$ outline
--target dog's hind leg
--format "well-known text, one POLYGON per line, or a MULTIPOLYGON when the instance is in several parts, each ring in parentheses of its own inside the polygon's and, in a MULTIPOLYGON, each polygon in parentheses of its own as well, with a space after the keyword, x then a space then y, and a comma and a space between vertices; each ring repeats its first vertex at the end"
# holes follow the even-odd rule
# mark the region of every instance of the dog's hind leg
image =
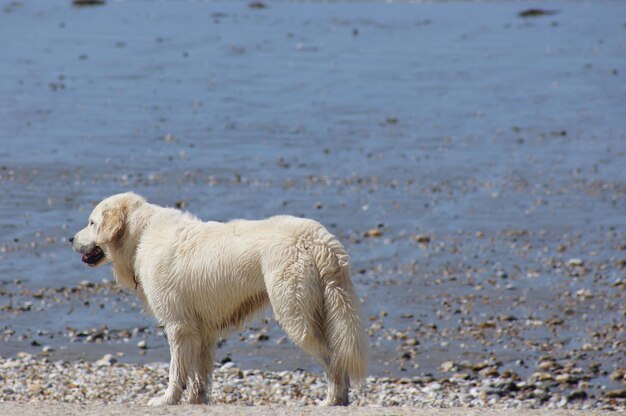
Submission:
POLYGON ((319 228, 310 245, 309 252, 314 261, 323 289, 323 314, 325 347, 329 352, 329 359, 325 368, 329 383, 328 394, 325 404, 332 405, 347 405, 349 401, 349 390, 351 386, 364 384, 367 371, 367 339, 360 314, 360 302, 354 290, 350 277, 349 259, 344 247, 335 237, 323 228, 319 228))
POLYGON ((201 352, 201 337, 199 333, 196 329, 183 324, 168 324, 165 329, 170 346, 171 360, 169 371, 169 377, 168 386, 164 395, 150 400, 148 405, 154 406, 178 404, 180 400, 187 381, 192 370, 199 367, 201 352))
POLYGON ((324 300, 323 289, 317 271, 310 258, 305 251, 291 247, 285 254, 291 260, 273 268, 273 271, 265 273, 264 277, 270 301, 274 315, 283 329, 292 341, 306 352, 314 357, 325 369, 329 369, 330 359, 330 354, 324 332, 324 300))
POLYGON ((333 274, 323 276, 324 284, 324 301, 326 332, 330 354, 330 361, 326 371, 329 382, 328 396, 325 403, 331 405, 345 405, 349 404, 348 395, 351 384, 363 385, 367 367, 367 341, 360 315, 359 300, 355 293, 350 280, 348 267, 345 266, 333 274))

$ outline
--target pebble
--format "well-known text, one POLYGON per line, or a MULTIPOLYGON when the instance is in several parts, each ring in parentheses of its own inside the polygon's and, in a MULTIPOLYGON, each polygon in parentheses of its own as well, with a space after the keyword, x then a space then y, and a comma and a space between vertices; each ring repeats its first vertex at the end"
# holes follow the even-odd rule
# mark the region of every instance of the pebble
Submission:
POLYGON ((538 364, 536 368, 539 370, 543 371, 552 369, 553 368, 557 365, 556 364, 554 361, 548 360, 547 361, 543 361, 538 364))
POLYGON ((573 259, 568 260, 566 264, 567 266, 571 268, 576 267, 581 267, 584 265, 584 261, 581 259, 575 258, 571 258, 573 259))
POLYGON ((43 391, 43 387, 38 383, 32 383, 28 385, 28 392, 32 395, 38 395, 43 391))
POLYGON ((415 241, 421 244, 426 244, 430 243, 431 239, 431 238, 429 235, 425 234, 419 234, 421 235, 417 235, 414 237, 415 241))
POLYGON ((557 375, 554 377, 555 381, 559 382, 560 383, 568 383, 573 378, 567 373, 563 373, 565 374, 561 374, 557 375))
POLYGON ((583 400, 587 398, 588 396, 587 392, 583 390, 577 389, 579 390, 574 390, 566 396, 569 401, 576 400, 583 400))
POLYGON ((620 399, 626 399, 626 389, 614 389, 616 390, 611 390, 607 391, 605 395, 607 398, 620 399))
POLYGON ((489 366, 490 365, 486 362, 479 362, 481 363, 476 363, 472 365, 471 364, 471 369, 476 372, 478 372, 483 369, 489 366))
POLYGON ((593 296, 592 292, 588 289, 581 289, 577 291, 576 290, 575 295, 578 297, 584 299, 588 299, 593 297, 593 296))
POLYGON ((96 361, 94 364, 97 367, 110 366, 116 363, 117 361, 118 360, 114 358, 112 354, 106 354, 106 355, 101 358, 101 359, 96 361))
POLYGON ((141 340, 137 343, 137 347, 140 349, 144 349, 144 350, 148 348, 146 340, 141 340))
POLYGON ((448 372, 452 371, 455 367, 455 363, 452 361, 447 361, 443 363, 442 363, 440 367, 441 371, 444 372, 448 372))
POLYGON ((537 372, 531 375, 531 380, 540 381, 550 381, 554 380, 554 376, 551 374, 547 372, 537 372))
POLYGON ((415 346, 419 345, 419 341, 417 339, 413 338, 407 338, 403 343, 404 346, 415 346))
POLYGON ((383 231, 378 228, 375 228, 368 230, 362 235, 365 237, 381 237, 383 233, 381 232, 383 231))

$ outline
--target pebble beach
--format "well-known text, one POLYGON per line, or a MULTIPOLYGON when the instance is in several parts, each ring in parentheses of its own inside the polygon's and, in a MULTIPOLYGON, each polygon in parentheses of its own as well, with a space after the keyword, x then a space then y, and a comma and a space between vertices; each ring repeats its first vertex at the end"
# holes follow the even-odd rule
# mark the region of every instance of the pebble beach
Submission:
MULTIPOLYGON (((427 408, 439 408, 556 409, 623 411, 626 389, 609 390, 598 396, 589 396, 583 387, 566 394, 558 386, 570 382, 573 377, 586 378, 574 369, 575 377, 565 370, 556 374, 546 371, 524 380, 511 373, 490 376, 469 369, 438 380, 430 376, 405 378, 369 377, 365 386, 352 394, 352 406, 365 406, 427 408)), ((44 357, 36 357, 29 354, 19 354, 14 358, 0 360, 3 401, 21 402, 106 403, 145 404, 151 398, 165 390, 167 377, 167 366, 161 363, 141 365, 121 364, 110 354, 95 362, 52 361, 44 357)), ((320 404, 325 395, 325 380, 317 375, 304 371, 293 372, 287 371, 277 372, 239 369, 232 361, 224 364, 216 363, 211 403, 218 405, 263 406, 272 405, 303 406, 320 404)))

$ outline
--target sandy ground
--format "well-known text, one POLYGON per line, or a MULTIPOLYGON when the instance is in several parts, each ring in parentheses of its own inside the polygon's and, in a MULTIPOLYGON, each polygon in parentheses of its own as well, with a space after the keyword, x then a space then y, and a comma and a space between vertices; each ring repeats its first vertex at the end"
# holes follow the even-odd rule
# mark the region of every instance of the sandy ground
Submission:
POLYGON ((48 403, 0 403, 0 414, 30 416, 53 415, 59 416, 72 415, 90 415, 94 416, 107 415, 180 415, 230 415, 234 416, 255 415, 265 416, 282 415, 311 415, 322 414, 330 416, 366 416, 381 415, 392 416, 409 415, 432 416, 498 416, 504 414, 508 416, 593 416, 615 413, 598 411, 544 410, 480 409, 429 409, 405 407, 384 408, 380 407, 319 408, 311 406, 296 407, 278 406, 256 407, 232 406, 196 406, 186 405, 156 408, 144 406, 88 404, 88 405, 48 403))

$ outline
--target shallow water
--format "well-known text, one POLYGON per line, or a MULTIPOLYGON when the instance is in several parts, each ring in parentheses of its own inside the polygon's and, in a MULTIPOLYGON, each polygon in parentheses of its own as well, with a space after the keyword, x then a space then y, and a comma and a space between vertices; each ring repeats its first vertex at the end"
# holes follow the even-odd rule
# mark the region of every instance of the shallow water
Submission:
MULTIPOLYGON (((41 349, 31 342, 52 346, 56 356, 99 358, 106 352, 123 351, 127 361, 168 360, 167 343, 131 296, 104 289, 91 298, 77 295, 33 297, 29 291, 76 286, 83 280, 111 279, 111 269, 87 270, 65 240, 83 225, 94 203, 113 193, 132 189, 156 203, 170 206, 183 201, 187 209, 205 219, 257 218, 284 213, 318 218, 344 241, 353 258, 354 280, 363 298, 368 325, 383 325, 371 335, 373 374, 413 375, 436 371, 442 361, 496 357, 509 367, 520 358, 527 362, 518 371, 529 371, 546 349, 558 356, 575 355, 586 343, 595 347, 581 361, 599 360, 606 372, 621 364, 609 350, 623 349, 624 287, 614 283, 624 278, 626 107, 624 2, 566 2, 540 3, 559 14, 524 20, 517 16, 530 2, 334 3, 271 2, 267 9, 250 9, 245 2, 111 1, 104 6, 78 8, 56 2, 6 3, 0 17, 2 63, 0 70, 0 274, 2 281, 2 327, 16 332, 0 343, 0 355, 41 349), (67 327, 83 330, 105 326, 111 329, 150 328, 123 340, 91 344, 67 335, 67 327), (584 260, 584 268, 569 268, 563 264, 574 257, 584 260), (381 238, 362 237, 368 229, 381 227, 381 238), (5 306, 32 302, 31 310, 19 311, 5 306), (149 340, 147 353, 134 347, 143 336, 149 340), (556 327, 545 323, 556 315, 565 321, 556 327), (427 245, 414 241, 422 233, 431 237, 427 245), (413 349, 403 345, 409 337, 420 341, 413 349), (574 294, 589 289, 591 296, 574 294)), ((282 333, 272 323, 230 338, 219 352, 246 366, 275 369, 316 368, 314 363, 288 343, 276 344, 282 333), (260 329, 269 331, 269 342, 249 341, 260 329)))

